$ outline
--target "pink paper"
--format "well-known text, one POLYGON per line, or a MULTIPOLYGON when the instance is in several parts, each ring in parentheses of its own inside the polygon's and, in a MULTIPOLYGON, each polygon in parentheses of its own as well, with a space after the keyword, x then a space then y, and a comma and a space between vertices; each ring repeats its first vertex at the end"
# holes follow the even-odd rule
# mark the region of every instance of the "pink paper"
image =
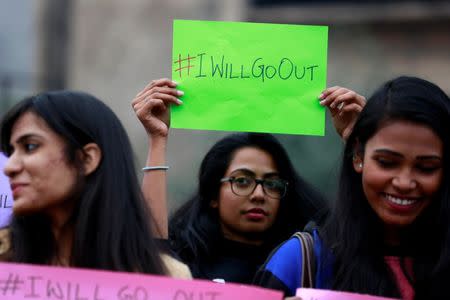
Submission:
POLYGON ((369 295, 345 292, 340 292, 336 291, 315 289, 305 288, 298 288, 296 294, 296 296, 300 297, 304 300, 394 300, 393 298, 389 298, 369 295))
POLYGON ((9 224, 12 213, 13 200, 11 191, 8 177, 3 173, 5 162, 6 164, 7 159, 0 151, 0 228, 8 226, 9 224))
POLYGON ((47 299, 70 300, 194 300, 223 300, 227 299, 234 300, 248 299, 269 300, 282 300, 282 292, 255 287, 228 283, 224 284, 201 280, 183 280, 160 276, 154 276, 131 273, 99 271, 69 268, 0 263, 0 299, 14 300, 19 299, 47 299))

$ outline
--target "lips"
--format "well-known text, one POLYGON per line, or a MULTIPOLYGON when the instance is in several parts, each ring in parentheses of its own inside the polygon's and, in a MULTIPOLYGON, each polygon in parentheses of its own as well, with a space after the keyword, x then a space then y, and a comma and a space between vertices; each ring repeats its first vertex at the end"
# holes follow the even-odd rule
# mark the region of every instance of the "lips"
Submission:
POLYGON ((15 197, 17 193, 19 193, 22 188, 26 186, 26 184, 24 183, 11 183, 11 185, 10 185, 13 197, 13 198, 15 197))
POLYGON ((260 208, 254 208, 247 210, 244 214, 248 220, 253 221, 260 221, 264 219, 268 214, 266 211, 260 208))
POLYGON ((384 193, 383 194, 384 198, 391 207, 402 210, 406 210, 411 208, 415 206, 416 204, 420 202, 421 198, 419 197, 408 197, 395 195, 384 193))
POLYGON ((266 211, 260 208, 254 208, 247 210, 246 213, 252 213, 265 215, 269 214, 266 211))

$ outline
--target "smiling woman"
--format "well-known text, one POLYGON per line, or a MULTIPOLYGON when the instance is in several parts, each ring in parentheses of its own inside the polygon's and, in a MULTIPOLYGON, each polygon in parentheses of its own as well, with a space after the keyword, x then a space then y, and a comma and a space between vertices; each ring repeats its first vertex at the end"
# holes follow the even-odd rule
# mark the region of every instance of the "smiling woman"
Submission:
MULTIPOLYGON (((16 215, 22 215, 43 212, 51 217, 52 222, 64 224, 73 210, 75 198, 79 197, 80 188, 77 188, 78 182, 78 169, 67 161, 65 151, 66 144, 63 138, 50 129, 43 119, 39 117, 34 113, 26 112, 17 120, 12 128, 11 142, 9 146, 10 155, 4 169, 5 174, 9 177, 14 200, 13 210, 16 215)), ((101 156, 99 148, 92 143, 89 148, 90 159, 84 161, 92 166, 83 165, 84 175, 88 175, 98 166, 101 156), (85 171, 88 166, 89 171, 85 171)))
POLYGON ((338 200, 332 217, 323 229, 323 235, 328 245, 334 245, 334 252, 337 258, 336 274, 342 274, 334 279, 333 286, 338 289, 363 292, 380 295, 401 297, 405 299, 436 299, 446 295, 448 279, 450 275, 450 234, 450 213, 449 209, 450 201, 449 172, 450 142, 448 132, 450 125, 450 101, 447 95, 436 85, 421 79, 410 77, 401 77, 385 83, 369 100, 347 142, 341 175, 341 186, 338 200), (369 260, 365 259, 366 254, 373 258, 369 260), (353 237, 348 239, 350 231, 353 237))
MULTIPOLYGON (((338 196, 328 218, 314 233, 314 242, 316 271, 313 287, 362 293, 406 299, 450 299, 448 284, 450 277, 450 167, 450 99, 439 87, 427 81, 412 77, 399 77, 384 84, 368 101, 355 124, 346 144, 343 158, 338 196)), ((272 255, 258 274, 258 283, 263 286, 284 290, 287 295, 293 295, 299 284, 299 280, 306 265, 302 261, 299 239, 289 239, 272 255)))
POLYGON ((1 139, 1 149, 8 157, 4 172, 9 178, 14 198, 12 223, 8 231, 10 246, 0 258, 7 261, 16 262, 57 265, 160 274, 169 274, 182 277, 190 277, 186 267, 161 252, 151 236, 151 216, 144 203, 138 184, 131 154, 132 150, 126 133, 118 118, 106 105, 92 96, 81 92, 58 91, 45 93, 22 100, 6 114, 0 125, 1 139), (171 273, 174 266, 179 270, 178 274, 171 273), (101 118, 101 125, 96 121, 101 118))
POLYGON ((389 122, 383 126, 379 130, 367 143, 363 153, 355 154, 354 163, 356 171, 362 174, 363 189, 369 204, 386 226, 386 233, 390 233, 390 243, 400 244, 399 229, 413 223, 431 203, 441 184, 443 173, 443 142, 439 137, 430 127, 406 121, 389 122), (397 238, 393 239, 396 234, 397 238))

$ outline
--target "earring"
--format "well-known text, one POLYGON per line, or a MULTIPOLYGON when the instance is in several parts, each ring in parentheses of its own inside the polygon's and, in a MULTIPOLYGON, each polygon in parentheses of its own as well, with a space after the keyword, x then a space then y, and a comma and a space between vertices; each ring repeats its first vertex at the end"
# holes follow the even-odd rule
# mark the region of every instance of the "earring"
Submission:
POLYGON ((358 165, 359 168, 362 169, 363 165, 361 161, 358 165))

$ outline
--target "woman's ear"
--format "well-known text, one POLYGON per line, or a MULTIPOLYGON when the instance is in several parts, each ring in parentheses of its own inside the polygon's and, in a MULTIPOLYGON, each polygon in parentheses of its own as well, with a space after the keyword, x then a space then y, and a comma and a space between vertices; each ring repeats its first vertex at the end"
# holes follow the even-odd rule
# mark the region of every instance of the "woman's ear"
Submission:
POLYGON ((213 208, 218 208, 218 200, 212 200, 210 203, 210 207, 213 208))
POLYGON ((359 141, 360 140, 356 140, 354 145, 353 148, 353 158, 352 160, 354 169, 357 173, 361 173, 363 169, 363 160, 364 152, 359 141))
POLYGON ((102 158, 102 154, 101 150, 97 144, 95 143, 89 143, 84 146, 83 147, 83 161, 82 159, 83 171, 84 175, 87 176, 94 172, 98 167, 102 158))
POLYGON ((354 169, 357 173, 361 173, 363 169, 363 160, 361 156, 361 154, 354 154, 353 159, 353 165, 354 169))

